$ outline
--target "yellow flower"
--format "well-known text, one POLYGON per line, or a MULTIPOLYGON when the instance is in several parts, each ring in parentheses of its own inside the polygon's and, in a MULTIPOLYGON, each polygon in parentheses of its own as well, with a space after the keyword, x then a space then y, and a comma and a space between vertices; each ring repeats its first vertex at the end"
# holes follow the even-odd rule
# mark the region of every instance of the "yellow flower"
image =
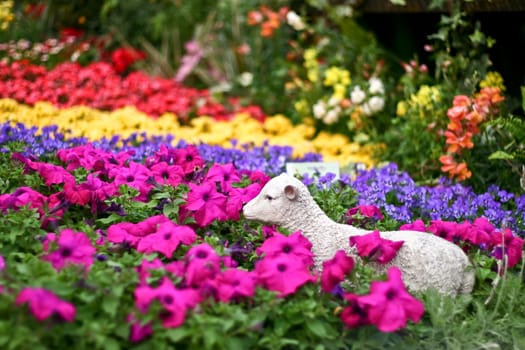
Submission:
POLYGON ((502 92, 506 90, 502 76, 497 72, 487 72, 486 76, 485 77, 479 84, 481 88, 491 87, 495 87, 499 88, 502 92))
POLYGON ((331 66, 326 70, 325 74, 325 78, 323 84, 326 86, 333 86, 337 84, 340 84, 344 86, 348 86, 351 82, 350 77, 350 73, 347 69, 342 69, 336 66, 331 66))
POLYGON ((407 103, 404 101, 399 101, 396 108, 396 115, 402 117, 400 116, 404 116, 407 112, 407 103))
POLYGON ((12 10, 13 10, 13 1, 11 0, 2 0, 4 1, 0 1, 0 30, 7 30, 9 27, 10 23, 14 20, 15 16, 12 10))

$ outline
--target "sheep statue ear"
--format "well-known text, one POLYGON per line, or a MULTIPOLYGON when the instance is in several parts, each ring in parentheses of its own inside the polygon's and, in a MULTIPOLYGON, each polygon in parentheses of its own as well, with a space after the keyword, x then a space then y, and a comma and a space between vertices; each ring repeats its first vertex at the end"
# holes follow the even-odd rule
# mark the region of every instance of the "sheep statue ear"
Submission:
POLYGON ((284 189, 284 192, 287 198, 291 200, 295 199, 297 196, 297 189, 295 186, 291 185, 286 185, 284 189))

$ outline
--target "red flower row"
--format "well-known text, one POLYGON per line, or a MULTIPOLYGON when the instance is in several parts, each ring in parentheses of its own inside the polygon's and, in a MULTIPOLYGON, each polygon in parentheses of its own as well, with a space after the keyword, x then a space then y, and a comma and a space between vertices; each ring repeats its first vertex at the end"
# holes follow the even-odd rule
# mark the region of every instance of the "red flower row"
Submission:
POLYGON ((39 101, 47 101, 59 107, 69 107, 77 105, 84 105, 103 110, 113 110, 126 106, 134 106, 139 110, 151 116, 157 116, 168 112, 176 114, 181 121, 185 121, 194 116, 201 116, 206 115, 219 120, 229 120, 238 112, 248 113, 262 122, 266 116, 259 106, 240 106, 237 99, 232 99, 228 107, 215 101, 208 91, 185 87, 170 79, 149 76, 142 72, 134 72, 124 77, 118 74, 110 63, 97 62, 84 67, 74 63, 63 63, 48 71, 43 67, 21 61, 10 64, 0 64, 0 97, 14 99, 20 102, 32 105, 39 101))

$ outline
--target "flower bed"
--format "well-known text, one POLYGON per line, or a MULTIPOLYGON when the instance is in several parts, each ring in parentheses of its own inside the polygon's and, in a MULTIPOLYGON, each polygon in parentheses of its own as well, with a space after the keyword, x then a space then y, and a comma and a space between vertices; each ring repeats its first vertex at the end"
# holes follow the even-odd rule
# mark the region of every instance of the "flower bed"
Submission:
MULTIPOLYGON (((35 128, 2 127, 2 162, 10 166, 2 172, 4 194, 0 196, 2 257, 1 264, 2 312, 11 314, 16 325, 9 341, 0 339, 5 345, 16 347, 21 343, 57 347, 75 337, 84 338, 80 346, 121 347, 174 345, 228 348, 234 346, 271 348, 315 342, 338 349, 373 337, 375 344, 401 343, 425 340, 424 329, 435 322, 429 317, 440 310, 431 304, 437 296, 431 293, 414 296, 407 292, 396 269, 392 269, 385 280, 367 267, 337 255, 322 275, 311 272, 311 245, 298 231, 286 236, 274 228, 248 222, 240 215, 242 205, 255 196, 269 177, 260 170, 273 174, 282 172, 284 164, 272 161, 293 152, 269 146, 256 155, 251 149, 236 150, 231 159, 224 158, 224 149, 201 145, 162 146, 149 154, 159 140, 136 139, 132 142, 87 143, 81 139, 68 140, 51 127, 41 133, 35 128), (243 152, 260 160, 247 165, 241 161, 243 152), (351 281, 351 287, 341 282, 344 277, 351 281), (377 338, 381 332, 388 332, 388 337, 377 338), (389 299, 388 293, 395 293, 398 297, 389 299), (40 151, 40 159, 30 155, 40 151)), ((339 182, 320 179, 310 185, 311 191, 326 211, 336 219, 353 217, 352 224, 390 229, 401 226, 431 232, 462 245, 473 259, 477 273, 476 297, 490 300, 491 283, 502 273, 512 282, 519 274, 524 242, 509 229, 501 230, 495 225, 514 226, 517 232, 523 232, 525 198, 493 189, 487 194, 478 196, 459 185, 430 188, 416 185, 408 175, 391 166, 362 172, 354 179, 344 175, 339 182), (364 210, 365 204, 379 206, 379 216, 364 210), (496 212, 495 222, 480 218, 496 212)), ((446 298, 447 305, 466 308, 469 299, 446 298)), ((0 327, 7 327, 6 321, 0 321, 0 327)))

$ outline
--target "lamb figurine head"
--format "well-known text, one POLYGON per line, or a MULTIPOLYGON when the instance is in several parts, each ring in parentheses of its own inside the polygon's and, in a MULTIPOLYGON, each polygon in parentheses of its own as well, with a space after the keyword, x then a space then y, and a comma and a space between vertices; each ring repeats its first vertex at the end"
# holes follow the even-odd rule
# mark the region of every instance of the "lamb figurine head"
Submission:
MULTIPOLYGON (((294 232, 300 230, 303 235, 311 241, 316 268, 320 269, 323 262, 332 258, 338 250, 342 249, 359 262, 355 247, 349 245, 349 237, 363 235, 371 232, 349 225, 337 223, 328 217, 314 200, 307 188, 299 179, 284 173, 271 179, 261 190, 259 194, 244 206, 243 213, 246 219, 279 226, 294 232)), ((387 231, 379 233, 382 238, 397 241, 404 241, 395 258, 388 264, 372 264, 380 272, 384 272, 391 266, 396 266, 401 270, 404 283, 411 292, 432 289, 447 295, 467 294, 472 291, 475 279, 475 275, 467 256, 460 247, 436 235, 415 231, 387 231)))

